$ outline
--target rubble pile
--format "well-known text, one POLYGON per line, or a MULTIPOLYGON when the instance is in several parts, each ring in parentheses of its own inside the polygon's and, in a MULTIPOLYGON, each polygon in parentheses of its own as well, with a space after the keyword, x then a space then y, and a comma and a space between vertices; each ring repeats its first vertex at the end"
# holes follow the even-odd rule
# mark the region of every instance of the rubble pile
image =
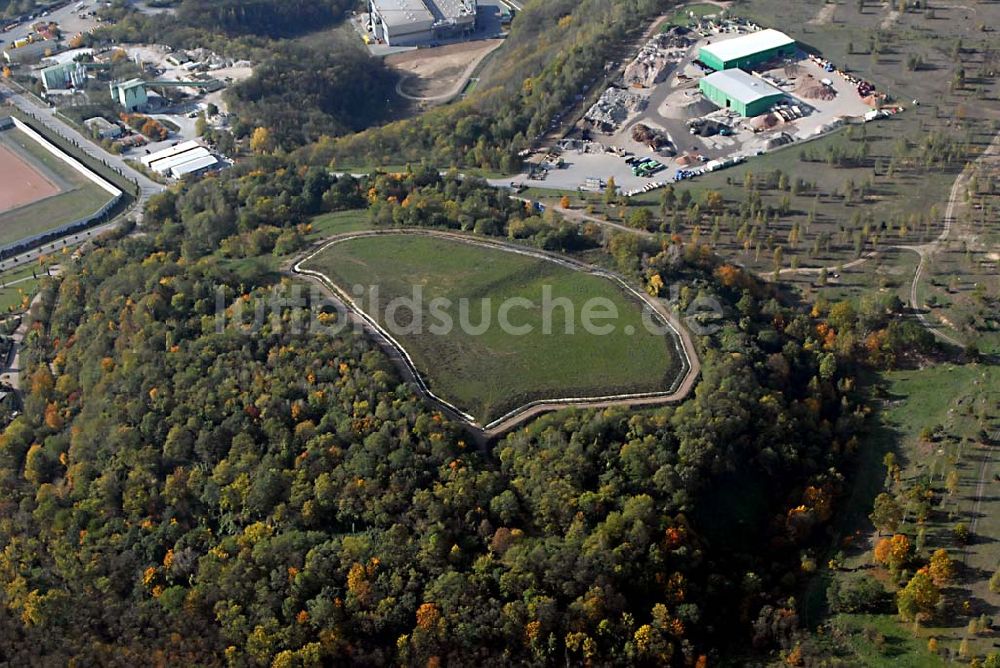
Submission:
POLYGON ((600 98, 587 112, 583 118, 588 121, 598 130, 609 133, 613 132, 633 113, 641 111, 645 105, 645 99, 629 91, 620 88, 610 87, 602 94, 600 98))

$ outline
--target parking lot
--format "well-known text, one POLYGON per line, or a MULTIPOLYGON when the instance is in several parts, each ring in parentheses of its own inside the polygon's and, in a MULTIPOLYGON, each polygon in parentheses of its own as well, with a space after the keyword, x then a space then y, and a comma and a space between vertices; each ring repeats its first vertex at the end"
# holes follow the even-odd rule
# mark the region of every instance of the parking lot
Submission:
POLYGON ((72 2, 58 9, 36 15, 33 19, 20 22, 14 27, 0 34, 4 45, 26 38, 34 32, 33 25, 41 21, 57 23, 65 39, 79 33, 89 32, 99 25, 95 15, 87 15, 95 11, 100 4, 99 0, 86 0, 82 2, 72 2), (83 7, 78 9, 82 3, 83 7))

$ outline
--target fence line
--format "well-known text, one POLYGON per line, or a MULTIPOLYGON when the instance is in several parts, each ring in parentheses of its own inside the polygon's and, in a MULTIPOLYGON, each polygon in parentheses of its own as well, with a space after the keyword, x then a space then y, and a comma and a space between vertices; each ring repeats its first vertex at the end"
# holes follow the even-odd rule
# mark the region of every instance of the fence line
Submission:
POLYGON ((16 127, 47 151, 97 185, 112 196, 98 211, 51 230, 4 245, 0 246, 0 259, 11 253, 23 252, 50 241, 55 241, 74 232, 81 232, 95 223, 104 219, 124 199, 124 192, 84 164, 44 137, 32 127, 14 116, 0 118, 0 130, 16 127))
POLYGON ((30 127, 38 134, 44 137, 66 154, 74 157, 94 172, 110 182, 116 183, 118 187, 137 198, 141 191, 139 183, 127 177, 125 173, 90 154, 78 144, 47 125, 34 115, 23 111, 15 105, 11 105, 8 112, 12 120, 21 122, 30 127))
POLYGON ((78 160, 54 145, 30 126, 15 117, 11 117, 14 125, 50 153, 67 164, 75 170, 110 194, 116 199, 122 195, 122 191, 100 176, 78 160))
POLYGON ((74 232, 81 232, 102 219, 121 202, 123 195, 120 191, 119 194, 104 205, 96 212, 90 215, 59 227, 31 237, 24 238, 12 243, 0 246, 0 260, 10 253, 16 254, 26 251, 50 241, 55 241, 74 232))

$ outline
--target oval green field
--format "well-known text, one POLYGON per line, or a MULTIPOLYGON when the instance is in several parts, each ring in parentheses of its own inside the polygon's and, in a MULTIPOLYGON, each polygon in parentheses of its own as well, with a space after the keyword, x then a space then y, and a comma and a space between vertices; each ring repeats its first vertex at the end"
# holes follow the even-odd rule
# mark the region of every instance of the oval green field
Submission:
POLYGON ((643 313, 643 302, 615 281, 544 257, 521 253, 509 248, 429 235, 400 233, 353 237, 333 243, 303 263, 302 269, 318 272, 349 296, 406 350, 431 392, 485 424, 533 401, 668 392, 684 370, 674 333, 643 313), (601 314, 617 313, 616 317, 593 318, 601 314), (500 326, 502 313, 508 326, 500 326))

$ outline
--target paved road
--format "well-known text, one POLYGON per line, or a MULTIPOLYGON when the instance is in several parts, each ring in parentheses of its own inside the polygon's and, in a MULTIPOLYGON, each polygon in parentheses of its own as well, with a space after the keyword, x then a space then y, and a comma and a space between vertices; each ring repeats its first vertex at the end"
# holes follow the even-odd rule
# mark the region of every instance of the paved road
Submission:
POLYGON ((40 104, 28 96, 12 90, 0 88, 0 97, 32 116, 57 134, 74 143, 94 159, 105 163, 139 185, 140 193, 131 210, 124 212, 114 220, 65 237, 24 253, 0 260, 0 271, 4 271, 33 262, 37 262, 40 256, 57 252, 63 248, 75 246, 115 228, 131 213, 139 220, 149 197, 165 190, 165 186, 153 181, 127 164, 123 158, 109 153, 84 136, 57 116, 54 110, 40 104))
POLYGON ((94 159, 107 164, 130 180, 137 182, 140 188, 140 204, 144 204, 146 199, 152 195, 163 191, 165 187, 132 168, 121 156, 114 155, 106 151, 59 118, 53 109, 42 105, 22 93, 9 90, 5 100, 15 105, 24 112, 33 116, 47 127, 79 147, 94 159))

